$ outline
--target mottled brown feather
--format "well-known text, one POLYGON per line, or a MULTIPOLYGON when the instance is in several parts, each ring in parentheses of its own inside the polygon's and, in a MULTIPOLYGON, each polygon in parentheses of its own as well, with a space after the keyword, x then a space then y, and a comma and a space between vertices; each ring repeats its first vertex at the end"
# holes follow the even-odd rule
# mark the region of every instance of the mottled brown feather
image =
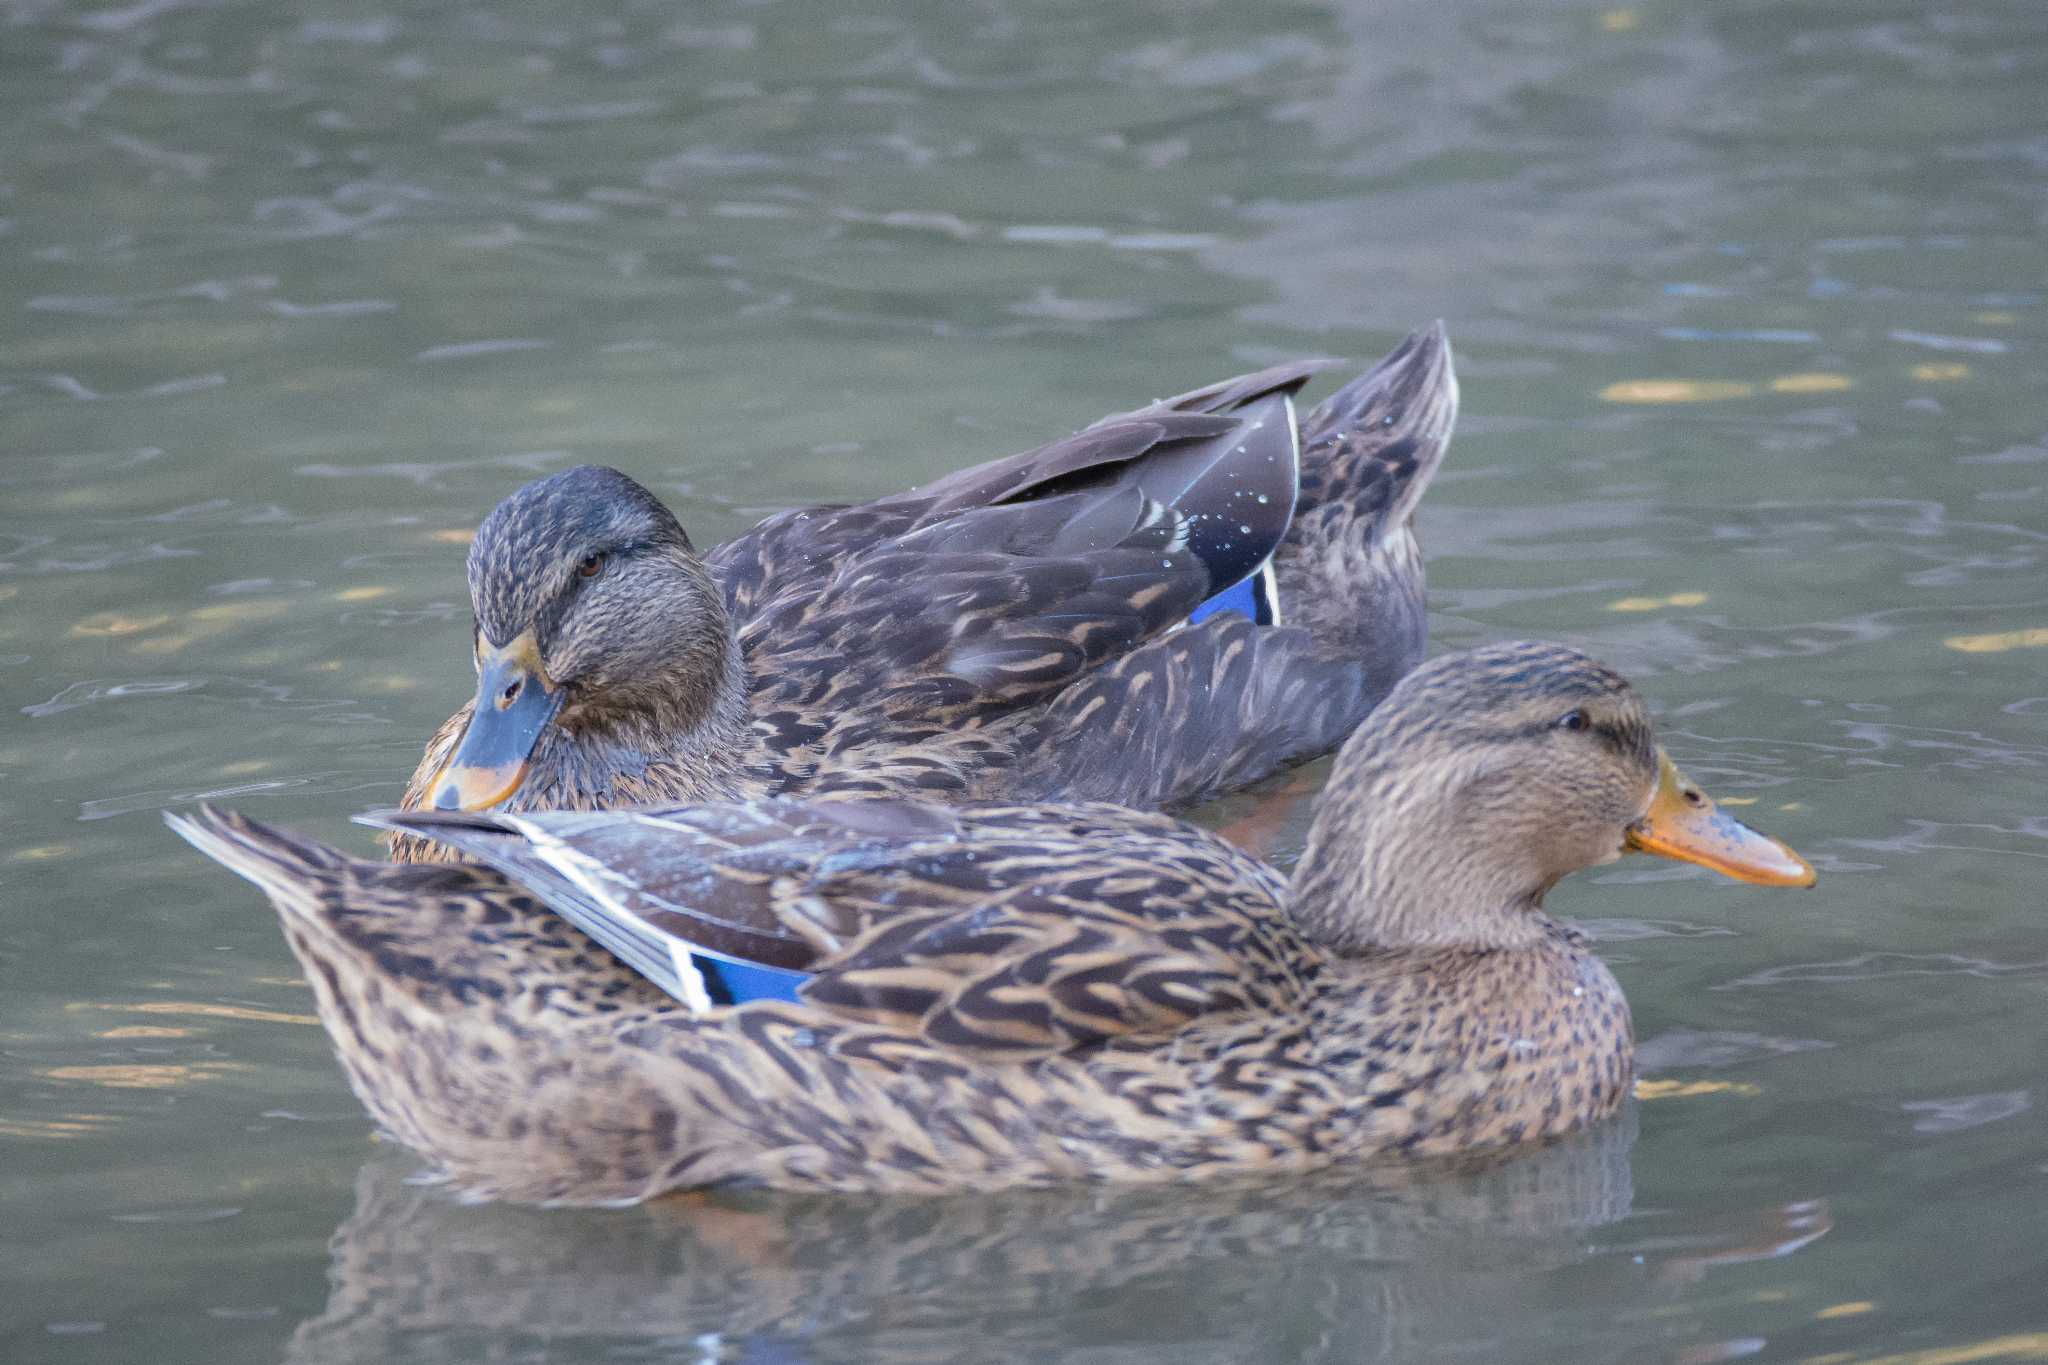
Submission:
POLYGON ((1607 1117, 1628 1094, 1633 1047, 1626 1002, 1608 970, 1542 909, 1543 894, 1570 870, 1618 857, 1657 780, 1646 709, 1618 676, 1559 646, 1507 645, 1437 659, 1409 676, 1342 749, 1292 881, 1203 831, 1165 817, 1103 806, 939 808, 910 803, 763 802, 683 811, 394 819, 457 841, 500 866, 422 867, 365 862, 223 811, 172 818, 187 840, 263 888, 277 907, 353 1085, 380 1124, 476 1193, 520 1200, 604 1202, 719 1184, 922 1191, 1095 1179, 1141 1181, 1308 1168, 1373 1156, 1444 1154, 1552 1137, 1607 1117), (813 976, 798 1002, 690 1009, 617 969, 558 916, 619 915, 658 935, 674 913, 788 932, 813 976), (586 859, 582 899, 540 873, 586 859))

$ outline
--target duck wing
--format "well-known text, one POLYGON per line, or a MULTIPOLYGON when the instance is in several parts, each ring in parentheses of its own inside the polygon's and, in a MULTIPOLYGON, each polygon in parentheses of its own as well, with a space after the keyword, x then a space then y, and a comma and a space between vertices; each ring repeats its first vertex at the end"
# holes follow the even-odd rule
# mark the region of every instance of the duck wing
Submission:
POLYGON ((1111 610, 1113 629, 1126 629, 1133 607, 1164 630, 1201 602, 1261 569, 1287 532, 1299 477, 1298 430, 1290 399, 1317 366, 1311 361, 1246 375, 1134 413, 1112 417, 1037 450, 951 474, 915 490, 856 506, 783 512, 711 552, 707 559, 726 593, 750 655, 763 661, 808 647, 780 633, 825 611, 855 611, 847 590, 879 582, 899 621, 920 617, 918 584, 955 573, 1036 580, 1037 591, 1020 601, 988 594, 969 603, 978 621, 1043 615, 1044 605, 1096 584, 1098 600, 1061 611, 1060 634, 1071 633, 1095 611, 1111 610))
POLYGON ((378 812, 363 820, 446 842, 498 869, 686 1004, 707 1006, 691 964, 696 953, 808 974, 797 998, 840 1019, 888 1024, 957 1053, 1015 1061, 1067 1051, 1124 1034, 1169 1031, 1204 1013, 1297 1003, 1319 955, 1293 928, 1284 908, 1285 883, 1274 870, 1203 831, 1175 820, 1104 805, 946 809, 904 800, 771 802, 603 813, 378 812))
POLYGON ((1066 689, 1032 717, 1007 785, 1016 800, 1104 801, 1150 809, 1162 804, 1186 806, 1257 781, 1336 748, 1392 684, 1369 660, 1332 652, 1306 628, 1260 626, 1243 617, 1225 617, 1142 644, 1066 689))
POLYGON ((973 775, 1007 760, 993 751, 1009 741, 971 732, 1053 696, 1106 663, 1177 628, 1202 601, 1265 567, 1286 533, 1297 475, 1298 440, 1289 388, 1299 377, 1294 371, 1227 414, 1165 412, 1095 427, 1027 461, 951 477, 917 494, 815 518, 816 542, 792 527, 776 538, 776 553, 803 557, 807 573, 778 569, 761 584, 737 630, 752 681, 750 703, 764 750, 773 756, 770 790, 912 791, 956 799, 971 794, 973 775), (860 522, 877 533, 841 539, 860 522))

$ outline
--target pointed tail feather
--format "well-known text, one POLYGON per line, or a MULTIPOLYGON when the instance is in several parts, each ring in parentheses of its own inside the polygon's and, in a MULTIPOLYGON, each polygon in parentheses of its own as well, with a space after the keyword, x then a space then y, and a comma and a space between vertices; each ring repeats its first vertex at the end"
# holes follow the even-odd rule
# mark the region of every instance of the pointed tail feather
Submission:
POLYGON ((315 884, 342 871, 350 861, 345 854, 324 844, 258 822, 236 812, 202 803, 193 814, 164 812, 165 823, 195 849, 261 888, 280 909, 306 917, 320 910, 320 901, 313 889, 315 884))
POLYGON ((1370 520, 1375 540, 1385 530, 1403 527, 1428 489, 1448 447, 1459 404, 1459 392, 1448 335, 1440 321, 1409 335, 1391 354, 1320 403, 1304 423, 1303 481, 1297 519, 1329 504, 1343 505, 1352 516, 1370 520))
MULTIPOLYGON (((696 1012, 727 1002, 706 978, 701 944, 656 926, 618 901, 609 882, 621 879, 567 840, 557 837, 546 819, 504 812, 374 811, 356 816, 358 823, 432 838, 486 864, 538 897, 548 908, 590 936, 637 973, 696 1012)), ((557 817, 576 821, 578 813, 557 817)))

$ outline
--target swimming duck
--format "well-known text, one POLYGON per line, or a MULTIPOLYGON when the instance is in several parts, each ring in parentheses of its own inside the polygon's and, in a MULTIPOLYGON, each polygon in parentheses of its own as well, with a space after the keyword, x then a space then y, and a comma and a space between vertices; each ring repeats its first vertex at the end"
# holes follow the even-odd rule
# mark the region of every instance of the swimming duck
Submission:
POLYGON ((365 861, 221 810, 167 817, 184 838, 270 895, 356 1090, 383 1127, 475 1194, 530 1201, 630 1202, 679 1188, 730 1184, 907 1191, 1293 1170, 1376 1156, 1443 1154, 1546 1138, 1610 1116, 1629 1091, 1633 1047, 1628 1007, 1612 973, 1544 909, 1545 894, 1568 873, 1641 849, 1768 885, 1811 885, 1814 871, 1793 851, 1722 814, 1657 748, 1643 701, 1619 676, 1570 648, 1526 642, 1443 656, 1411 672, 1341 748, 1292 878, 1190 824, 1108 805, 943 807, 900 799, 750 803, 606 813, 392 812, 370 820, 446 841, 488 865, 412 866, 365 861), (695 950, 806 973, 798 1001, 711 1006, 688 978, 695 950), (600 941, 646 973, 620 973, 600 941))
MULTIPOLYGON (((1440 325, 1419 333, 1297 423, 1292 398, 1320 362, 1277 366, 1102 421, 1062 441, 863 505, 786 511, 700 556, 673 514, 649 491, 614 469, 580 466, 522 486, 482 522, 468 557, 477 694, 434 734, 401 802, 408 808, 542 810, 793 796, 905 795, 931 799, 1104 800, 1145 807, 1191 802, 1331 749, 1424 650, 1423 574, 1411 516, 1446 450, 1458 399, 1448 345, 1440 325)), ((403 834, 392 847, 400 860, 448 855, 403 834)))

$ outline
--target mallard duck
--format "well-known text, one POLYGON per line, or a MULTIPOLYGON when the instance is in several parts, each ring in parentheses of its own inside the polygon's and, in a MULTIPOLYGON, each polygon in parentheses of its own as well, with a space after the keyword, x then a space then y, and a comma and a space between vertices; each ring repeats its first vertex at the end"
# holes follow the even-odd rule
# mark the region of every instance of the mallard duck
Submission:
MULTIPOLYGON (((1194 801, 1331 749, 1423 652, 1423 574, 1410 518, 1447 448, 1458 396, 1447 343, 1440 325, 1419 333, 1297 423, 1291 398, 1319 363, 1279 366, 1110 418, 1034 452, 959 472, 913 491, 862 505, 787 511, 701 556, 665 505, 621 472, 585 465, 522 486, 482 522, 468 557, 477 694, 433 736, 401 803, 410 809, 580 809, 782 796, 904 795, 937 800, 1107 800, 1147 808, 1194 801)), ((445 855, 404 834, 392 846, 400 860, 445 855)))
POLYGON ((1151 1180, 1305 1168, 1374 1156, 1443 1154, 1546 1138, 1610 1116, 1629 1091, 1633 1047, 1628 1008, 1614 976, 1542 904, 1560 878, 1633 849, 1698 863, 1753 883, 1811 885, 1814 871, 1793 851, 1722 814, 1659 750, 1643 702, 1616 673, 1559 645, 1511 644, 1437 658, 1407 676, 1341 749, 1292 878, 1190 824, 1103 804, 948 808, 900 799, 747 803, 604 813, 387 813, 371 821, 447 841, 488 865, 409 866, 365 861, 223 811, 168 817, 185 839, 269 893, 356 1090, 382 1126, 477 1194, 537 1201, 633 1201, 680 1188, 730 1184, 924 1192, 1088 1179, 1151 1180), (692 961, 702 950, 808 976, 796 1001, 709 1005, 692 961), (619 972, 600 941, 641 970, 619 972))

